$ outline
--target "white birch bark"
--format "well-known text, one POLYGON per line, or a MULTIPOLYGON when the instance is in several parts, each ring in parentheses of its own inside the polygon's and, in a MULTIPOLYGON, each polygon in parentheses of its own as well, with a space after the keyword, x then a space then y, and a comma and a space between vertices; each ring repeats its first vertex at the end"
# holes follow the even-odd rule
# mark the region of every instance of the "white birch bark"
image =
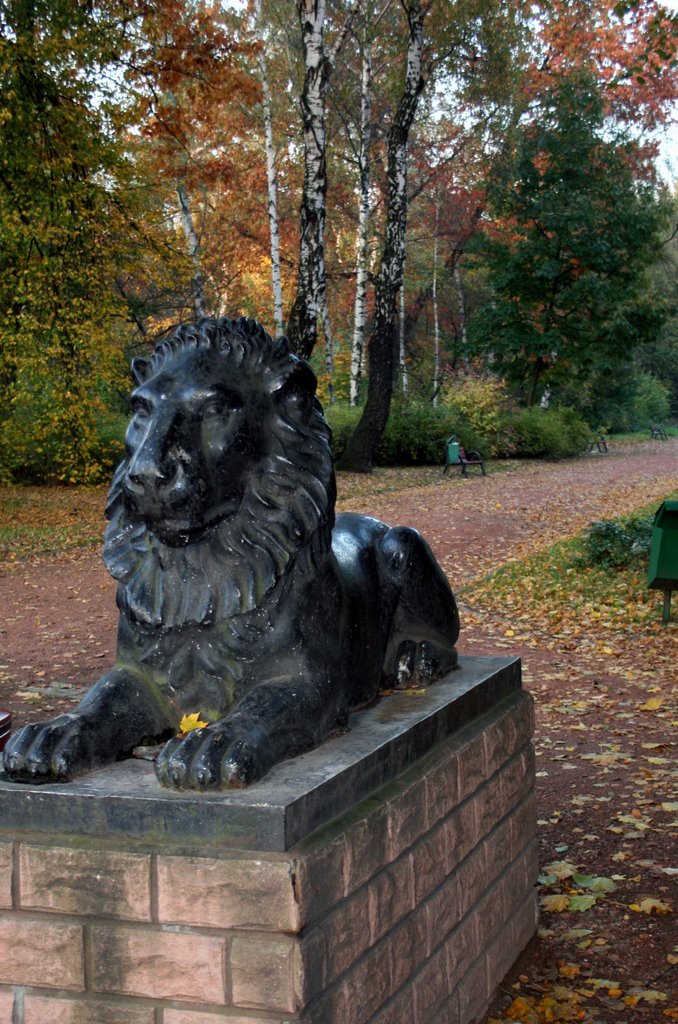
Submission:
POLYGON ((295 0, 302 31, 305 72, 304 85, 300 102, 303 126, 304 152, 304 179, 300 218, 300 241, 297 294, 290 316, 287 333, 292 346, 298 354, 306 358, 310 356, 317 338, 317 320, 324 310, 326 287, 326 275, 324 255, 325 198, 327 190, 326 153, 326 94, 330 75, 357 6, 352 5, 332 48, 326 52, 323 39, 326 5, 325 0, 295 0))
POLYGON ((363 366, 365 332, 367 316, 367 282, 368 278, 370 201, 369 197, 371 169, 370 164, 372 68, 371 55, 371 45, 366 42, 363 52, 361 79, 361 117, 360 122, 359 165, 360 191, 358 225, 354 319, 351 359, 350 406, 357 406, 363 366))
POLYGON ((440 342, 439 313, 437 296, 438 292, 438 246, 440 202, 438 193, 436 196, 434 239, 433 264, 432 297, 434 340, 433 396, 432 403, 435 408, 438 404, 440 381, 440 342))
POLYGON ((405 272, 405 261, 403 267, 403 281, 400 289, 399 298, 399 367, 401 378, 401 384, 403 396, 407 397, 409 390, 409 376, 406 359, 406 349, 405 345, 406 337, 406 313, 405 290, 404 278, 405 272))
POLYGON ((196 233, 190 205, 189 197, 183 182, 177 184, 177 193, 179 201, 179 212, 180 222, 186 238, 189 256, 194 267, 192 286, 194 312, 196 317, 202 317, 206 315, 206 305, 204 287, 204 277, 201 265, 199 240, 196 233))
MULTIPOLYGON (((273 296, 275 335, 279 338, 283 332, 283 308, 280 261, 279 225, 277 187, 276 155, 273 138, 272 100, 267 66, 263 48, 263 41, 260 37, 262 48, 258 60, 260 77, 262 88, 264 135, 267 176, 268 200, 267 204, 269 225, 272 288, 273 296)), ((256 20, 258 27, 261 22, 261 0, 258 0, 256 11, 256 20)))

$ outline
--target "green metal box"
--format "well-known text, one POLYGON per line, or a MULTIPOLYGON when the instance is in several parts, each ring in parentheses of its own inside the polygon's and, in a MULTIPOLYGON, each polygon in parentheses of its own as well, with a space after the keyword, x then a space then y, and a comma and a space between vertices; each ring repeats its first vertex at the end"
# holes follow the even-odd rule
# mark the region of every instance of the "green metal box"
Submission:
POLYGON ((446 441, 447 463, 449 465, 453 465, 459 462, 460 443, 454 438, 450 438, 446 441))
POLYGON ((662 503, 655 515, 652 532, 648 572, 648 587, 666 590, 678 589, 678 500, 667 500, 662 503))

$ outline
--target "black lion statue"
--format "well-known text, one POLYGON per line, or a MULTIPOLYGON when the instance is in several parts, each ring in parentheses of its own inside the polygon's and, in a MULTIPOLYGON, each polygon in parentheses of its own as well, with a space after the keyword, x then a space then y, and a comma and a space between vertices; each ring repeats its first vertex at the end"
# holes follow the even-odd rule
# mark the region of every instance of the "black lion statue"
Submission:
POLYGON ((244 786, 261 778, 277 762, 313 748, 335 727, 347 725, 349 710, 374 700, 382 686, 425 686, 455 667, 459 617, 448 582, 419 533, 355 514, 334 515, 335 485, 328 427, 315 394, 317 382, 309 365, 289 353, 285 339, 274 340, 254 320, 221 318, 184 325, 157 346, 151 358, 133 360, 132 416, 126 438, 126 457, 115 473, 108 500, 103 561, 118 583, 119 631, 116 664, 91 688, 77 708, 44 724, 28 725, 16 733, 5 750, 5 773, 18 782, 60 781, 128 755, 139 744, 168 739, 156 762, 158 779, 166 786, 201 790, 244 786), (176 734, 183 716, 198 713, 203 726, 176 734))

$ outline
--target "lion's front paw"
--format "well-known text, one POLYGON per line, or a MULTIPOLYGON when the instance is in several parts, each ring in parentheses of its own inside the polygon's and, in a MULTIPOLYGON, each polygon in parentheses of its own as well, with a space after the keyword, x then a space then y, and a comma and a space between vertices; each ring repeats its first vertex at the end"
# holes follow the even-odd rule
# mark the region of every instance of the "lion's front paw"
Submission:
POLYGON ((200 729, 193 730, 185 736, 170 740, 162 750, 156 763, 156 773, 161 784, 169 788, 202 790, 225 788, 241 788, 261 778, 269 766, 265 761, 258 746, 262 740, 262 736, 242 725, 237 726, 226 721, 200 729))
POLYGON ((74 714, 61 716, 47 723, 26 725, 9 740, 4 753, 4 765, 6 774, 15 781, 28 782, 60 782, 67 781, 77 774, 93 766, 92 750, 85 723, 74 714))

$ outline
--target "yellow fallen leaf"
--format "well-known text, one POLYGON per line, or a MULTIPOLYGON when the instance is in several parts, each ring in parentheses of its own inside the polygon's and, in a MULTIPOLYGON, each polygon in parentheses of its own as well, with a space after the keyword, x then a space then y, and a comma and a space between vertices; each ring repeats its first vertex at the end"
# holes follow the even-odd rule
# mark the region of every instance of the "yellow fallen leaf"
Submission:
POLYGON ((559 967, 559 975, 568 978, 575 978, 580 972, 580 968, 577 964, 567 963, 559 967))
POLYGON ((619 988, 612 988, 608 990, 608 997, 615 999, 622 997, 622 990, 619 988))
POLYGON ((570 903, 569 897, 561 894, 554 894, 542 897, 541 904, 546 911, 559 913, 565 910, 569 907, 570 903))
POLYGON ((189 715, 183 715, 180 722, 179 727, 180 734, 185 734, 193 730, 206 727, 208 723, 200 719, 200 714, 197 712, 189 715))
POLYGON ((666 914, 671 913, 671 907, 659 900, 649 897, 644 899, 638 904, 632 904, 628 906, 632 911, 644 913, 650 915, 654 913, 659 914, 666 914))
POLYGON ((658 710, 661 706, 663 702, 663 697, 655 697, 646 701, 645 703, 638 706, 638 709, 642 711, 654 711, 658 710))

